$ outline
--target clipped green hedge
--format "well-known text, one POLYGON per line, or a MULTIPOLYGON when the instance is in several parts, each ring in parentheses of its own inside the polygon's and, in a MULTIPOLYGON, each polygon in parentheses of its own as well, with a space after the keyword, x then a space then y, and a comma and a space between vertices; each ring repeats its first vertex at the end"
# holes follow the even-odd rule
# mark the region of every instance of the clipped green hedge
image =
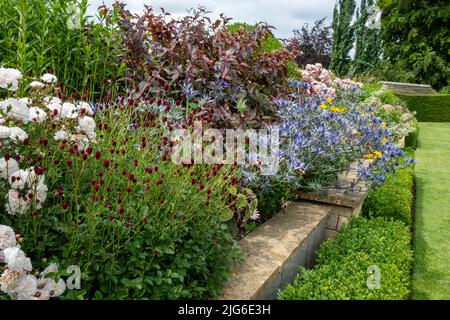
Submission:
POLYGON ((315 268, 310 270, 300 267, 299 273, 294 282, 278 293, 278 299, 285 300, 345 300, 349 299, 366 300, 370 299, 389 300, 395 300, 408 299, 410 290, 410 272, 412 256, 410 246, 410 235, 409 228, 399 221, 390 221, 382 217, 369 220, 361 217, 350 221, 348 225, 342 228, 340 232, 321 246, 318 252, 318 263, 315 268), (377 266, 380 272, 380 288, 369 288, 367 283, 375 277, 367 268, 377 266))
POLYGON ((415 117, 413 120, 413 126, 415 130, 415 131, 406 136, 405 141, 405 146, 413 149, 417 149, 418 143, 419 125, 419 123, 417 119, 415 117))
POLYGON ((423 122, 450 122, 450 94, 419 94, 415 95, 411 94, 397 94, 401 99, 405 101, 409 110, 417 112, 417 116, 418 121, 423 122))
POLYGON ((387 175, 386 182, 381 186, 371 191, 364 202, 362 210, 362 215, 369 218, 380 217, 384 217, 391 219, 402 221, 405 225, 409 226, 411 222, 411 211, 413 203, 413 185, 414 181, 412 168, 398 169, 394 174, 387 175))

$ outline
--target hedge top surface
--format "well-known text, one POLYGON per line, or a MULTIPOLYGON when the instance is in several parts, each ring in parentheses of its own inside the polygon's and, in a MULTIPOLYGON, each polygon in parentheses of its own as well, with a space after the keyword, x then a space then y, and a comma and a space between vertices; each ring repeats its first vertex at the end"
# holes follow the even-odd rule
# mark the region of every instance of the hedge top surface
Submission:
POLYGON ((416 118, 421 122, 450 122, 450 94, 396 94, 405 101, 409 110, 417 112, 416 118))

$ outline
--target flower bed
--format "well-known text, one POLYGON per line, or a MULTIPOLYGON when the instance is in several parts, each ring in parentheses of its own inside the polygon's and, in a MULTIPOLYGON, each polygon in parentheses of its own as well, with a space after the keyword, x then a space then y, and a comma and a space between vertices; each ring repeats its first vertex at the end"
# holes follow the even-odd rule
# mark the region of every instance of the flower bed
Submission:
POLYGON ((398 146, 398 140, 410 132, 410 114, 395 102, 382 100, 390 95, 383 91, 364 95, 363 84, 335 76, 319 64, 308 65, 302 71, 292 63, 298 51, 291 45, 276 43, 268 25, 230 27, 224 15, 214 22, 208 21, 206 10, 200 9, 183 18, 172 20, 157 14, 150 7, 142 16, 132 16, 122 4, 110 9, 101 7, 102 24, 86 27, 85 36, 93 30, 107 33, 110 40, 112 29, 124 36, 124 43, 116 48, 125 59, 124 65, 113 65, 127 80, 92 84, 96 93, 69 91, 73 79, 59 79, 49 72, 38 78, 13 68, 0 68, 0 180, 0 204, 6 211, 0 217, 1 231, 0 264, 2 298, 23 299, 45 299, 57 297, 64 299, 195 299, 219 296, 239 255, 236 241, 281 209, 300 192, 324 192, 337 189, 357 192, 358 185, 383 184, 385 175, 396 170, 404 153, 398 146), (207 161, 214 158, 213 154, 198 161, 197 156, 214 147, 220 136, 231 130, 246 130, 244 144, 245 162, 207 161), (254 157, 250 151, 254 143, 268 147, 268 140, 257 135, 256 129, 280 135, 272 154, 277 170, 264 175, 262 158, 254 157), (181 139, 197 135, 197 125, 215 134, 208 139, 192 143, 192 152, 182 164, 174 154, 181 139), (68 279, 69 270, 79 270, 78 279, 83 285, 77 289, 63 288, 60 279, 68 279), (340 176, 350 169, 352 177, 345 186, 336 186, 340 176), (100 98, 94 101, 84 101, 79 95, 100 98), (383 107, 383 103, 394 103, 391 109, 383 107))

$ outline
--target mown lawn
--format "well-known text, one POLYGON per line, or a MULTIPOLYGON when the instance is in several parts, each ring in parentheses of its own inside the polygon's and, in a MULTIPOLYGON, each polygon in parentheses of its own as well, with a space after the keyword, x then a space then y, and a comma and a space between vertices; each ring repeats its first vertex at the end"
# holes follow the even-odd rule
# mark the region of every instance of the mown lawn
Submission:
POLYGON ((417 164, 415 169, 416 173, 417 196, 414 235, 414 265, 412 299, 450 299, 450 123, 425 123, 419 123, 419 144, 416 154, 417 164))

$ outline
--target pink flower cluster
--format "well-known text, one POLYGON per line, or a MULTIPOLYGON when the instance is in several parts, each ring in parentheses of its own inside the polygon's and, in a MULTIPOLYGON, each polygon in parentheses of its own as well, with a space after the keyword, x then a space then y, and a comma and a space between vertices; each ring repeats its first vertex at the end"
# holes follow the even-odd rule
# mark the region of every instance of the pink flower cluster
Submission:
POLYGON ((319 62, 315 64, 308 64, 302 72, 303 81, 309 84, 310 86, 307 91, 307 94, 313 96, 318 96, 322 98, 336 98, 336 89, 343 90, 352 90, 361 88, 362 84, 358 82, 355 82, 350 79, 341 79, 336 77, 333 81, 331 72, 323 67, 319 62))

